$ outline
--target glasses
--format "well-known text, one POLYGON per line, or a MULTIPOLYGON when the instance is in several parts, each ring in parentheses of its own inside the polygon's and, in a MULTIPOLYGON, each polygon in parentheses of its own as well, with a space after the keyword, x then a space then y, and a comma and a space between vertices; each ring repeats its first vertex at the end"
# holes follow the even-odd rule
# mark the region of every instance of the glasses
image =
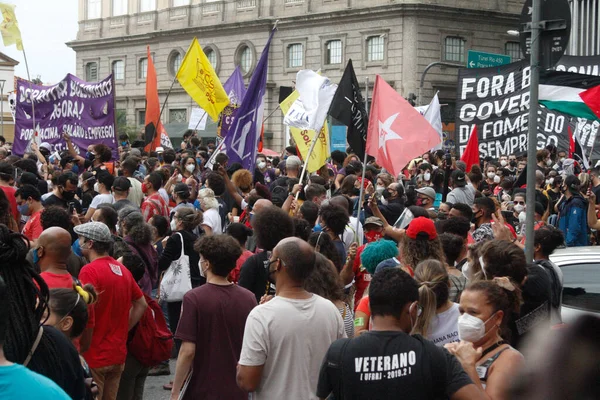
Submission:
MULTIPOLYGON (((277 262, 282 260, 279 258, 275 258, 277 259, 271 260, 269 261, 267 265, 267 270, 270 270, 271 265, 272 265, 277 262)), ((283 262, 282 263, 283 265, 283 262)))
POLYGON ((523 201, 514 201, 514 204, 523 205, 525 205, 525 202, 523 201))

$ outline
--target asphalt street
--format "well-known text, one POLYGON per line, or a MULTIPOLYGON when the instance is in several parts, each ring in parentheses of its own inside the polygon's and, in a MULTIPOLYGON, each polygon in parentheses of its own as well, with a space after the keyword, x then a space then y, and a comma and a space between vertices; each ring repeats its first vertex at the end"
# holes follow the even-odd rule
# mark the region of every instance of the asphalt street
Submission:
POLYGON ((170 393, 169 391, 163 389, 163 385, 173 380, 175 370, 176 360, 170 360, 170 366, 171 376, 148 376, 146 380, 145 385, 143 399, 146 400, 162 400, 169 399, 170 393))

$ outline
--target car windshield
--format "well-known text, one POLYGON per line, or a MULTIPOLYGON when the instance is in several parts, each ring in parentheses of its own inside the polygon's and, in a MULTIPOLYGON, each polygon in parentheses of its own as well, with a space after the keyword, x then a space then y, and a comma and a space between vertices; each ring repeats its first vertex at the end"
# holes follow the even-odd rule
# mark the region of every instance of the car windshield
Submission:
POLYGON ((564 276, 563 293, 563 303, 565 306, 597 312, 600 312, 600 263, 587 263, 585 264, 580 264, 566 265, 561 267, 564 276))

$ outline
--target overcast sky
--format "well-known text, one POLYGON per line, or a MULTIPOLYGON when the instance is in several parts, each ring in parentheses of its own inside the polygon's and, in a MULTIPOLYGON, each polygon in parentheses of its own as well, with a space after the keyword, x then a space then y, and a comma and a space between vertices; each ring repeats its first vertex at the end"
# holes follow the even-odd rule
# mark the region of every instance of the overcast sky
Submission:
MULTIPOLYGON (((78 0, 2 0, 16 5, 16 15, 21 32, 24 46, 28 60, 30 72, 32 79, 39 75, 44 83, 55 83, 61 80, 68 73, 75 73, 75 52, 64 44, 76 38, 78 27, 77 21, 78 17, 78 0)), ((25 64, 22 52, 17 50, 15 45, 6 48, 0 40, 0 51, 21 63, 15 68, 15 74, 20 77, 27 78, 25 64)))

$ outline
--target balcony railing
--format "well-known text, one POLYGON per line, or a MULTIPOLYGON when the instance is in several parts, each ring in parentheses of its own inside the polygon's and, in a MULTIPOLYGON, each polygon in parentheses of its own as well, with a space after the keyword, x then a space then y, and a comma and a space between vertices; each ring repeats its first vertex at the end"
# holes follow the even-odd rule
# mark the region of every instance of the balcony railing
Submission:
POLYGON ((256 0, 238 0, 237 5, 237 9, 247 9, 256 7, 256 0))

